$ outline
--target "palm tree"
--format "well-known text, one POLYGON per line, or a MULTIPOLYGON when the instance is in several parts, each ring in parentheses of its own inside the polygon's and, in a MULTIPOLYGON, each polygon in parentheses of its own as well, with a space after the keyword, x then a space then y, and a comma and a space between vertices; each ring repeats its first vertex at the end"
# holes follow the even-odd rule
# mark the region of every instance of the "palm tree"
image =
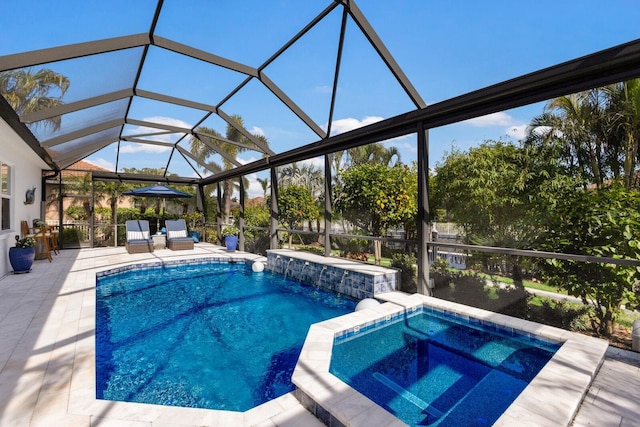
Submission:
POLYGON ((638 161, 638 144, 640 140, 640 79, 633 79, 628 81, 608 86, 602 89, 608 98, 608 106, 607 110, 608 114, 611 118, 610 122, 612 134, 616 136, 619 143, 621 157, 624 159, 622 167, 625 187, 628 189, 633 186, 636 166, 638 161))
POLYGON ((380 143, 374 143, 356 147, 355 147, 347 151, 348 157, 348 161, 351 165, 368 163, 369 164, 381 164, 389 166, 392 166, 392 161, 395 157, 395 164, 400 163, 401 159, 399 150, 395 147, 386 148, 380 143))
POLYGON ((570 170, 578 173, 588 181, 601 188, 607 180, 622 177, 626 188, 631 188, 634 184, 635 171, 638 161, 638 143, 640 139, 640 79, 633 79, 625 82, 557 98, 550 101, 546 106, 543 114, 533 119, 529 127, 525 145, 541 148, 554 147, 558 149, 564 162, 569 166, 570 170))
POLYGON ((263 192, 263 197, 265 201, 267 198, 267 192, 270 187, 270 183, 268 179, 267 178, 261 179, 262 178, 257 178, 257 180, 260 184, 262 188, 263 192))
MULTIPOLYGON (((203 142, 198 136, 194 135, 190 138, 191 150, 192 153, 203 160, 210 156, 218 152, 222 152, 235 159, 239 153, 247 150, 256 145, 247 138, 232 125, 228 123, 224 139, 216 130, 205 127, 199 127, 196 131, 197 134, 208 136, 208 144, 203 142)), ((223 197, 226 219, 230 218, 231 214, 231 198, 234 188, 234 184, 232 180, 227 180, 223 182, 223 197)), ((236 166, 223 156, 221 165, 212 162, 208 163, 212 170, 229 170, 236 166)), ((232 118, 239 126, 244 127, 243 118, 238 115, 233 115, 232 118)), ((269 145, 265 135, 255 134, 253 136, 258 139, 266 145, 269 145)), ((245 189, 249 186, 245 184, 245 189)))
MULTIPOLYGON (((70 85, 68 78, 49 69, 42 69, 35 71, 30 68, 7 71, 0 73, 0 93, 8 102, 20 117, 40 110, 52 108, 62 104, 62 99, 70 85), (52 96, 52 92, 58 92, 57 96, 52 96)), ((44 120, 44 126, 50 126, 54 131, 59 129, 61 124, 61 116, 57 116, 44 120)))
POLYGON ((552 100, 546 105, 543 114, 534 118, 528 129, 528 135, 525 145, 542 147, 554 144, 564 145, 562 152, 565 160, 572 169, 578 168, 583 176, 600 188, 603 183, 606 175, 606 164, 604 160, 606 156, 607 144, 606 132, 602 126, 604 117, 602 94, 597 88, 587 91, 560 97, 552 100))

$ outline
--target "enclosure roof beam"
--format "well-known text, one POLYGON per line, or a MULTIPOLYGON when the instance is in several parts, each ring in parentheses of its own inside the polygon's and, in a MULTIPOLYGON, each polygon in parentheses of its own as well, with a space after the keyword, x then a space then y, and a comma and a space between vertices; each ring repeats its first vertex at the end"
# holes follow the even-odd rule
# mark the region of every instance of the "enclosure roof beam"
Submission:
POLYGON ((148 45, 150 42, 150 37, 148 33, 137 34, 100 40, 67 45, 44 49, 2 56, 0 56, 1 71, 34 66, 59 61, 103 53, 148 45))
POLYGON ((418 123, 423 123, 423 128, 427 129, 459 122, 469 119, 534 103, 577 92, 626 80, 640 76, 640 39, 633 41, 500 83, 366 126, 263 159, 203 179, 204 185, 264 170, 274 166, 278 166, 364 145, 410 134, 418 130, 418 123))
POLYGON ((93 97, 74 102, 60 104, 54 107, 36 111, 25 115, 20 118, 23 123, 31 123, 70 113, 103 104, 134 96, 134 91, 130 88, 113 92, 93 97))
POLYGON ((105 181, 128 182, 138 182, 142 183, 151 182, 163 182, 171 184, 195 185, 201 180, 194 177, 190 178, 170 176, 153 175, 117 172, 93 171, 92 176, 94 181, 105 181))

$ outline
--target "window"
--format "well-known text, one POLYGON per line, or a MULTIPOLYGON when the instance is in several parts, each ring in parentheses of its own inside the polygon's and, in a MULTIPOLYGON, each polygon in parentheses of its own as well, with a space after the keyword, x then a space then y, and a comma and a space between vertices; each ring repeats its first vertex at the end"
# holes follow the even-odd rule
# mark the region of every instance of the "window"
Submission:
POLYGON ((0 161, 0 202, 1 230, 6 230, 10 229, 10 216, 11 208, 10 210, 11 198, 11 168, 9 165, 5 164, 0 161))

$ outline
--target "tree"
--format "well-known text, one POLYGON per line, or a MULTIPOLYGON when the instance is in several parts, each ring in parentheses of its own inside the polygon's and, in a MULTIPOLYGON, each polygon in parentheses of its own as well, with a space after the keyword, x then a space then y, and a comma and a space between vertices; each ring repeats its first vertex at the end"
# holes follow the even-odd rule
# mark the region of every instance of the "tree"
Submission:
MULTIPOLYGON (((278 198, 278 215, 280 222, 286 225, 288 229, 295 229, 302 225, 303 221, 309 221, 316 218, 319 214, 315 201, 309 190, 305 187, 298 185, 291 185, 279 191, 278 198)), ((292 233, 289 231, 289 248, 292 248, 292 233)))
MULTIPOLYGON (((577 191, 570 197, 565 197, 559 201, 551 217, 539 248, 543 250, 576 254, 640 260, 640 192, 626 189, 619 182, 607 187, 595 190, 577 191)), ((613 331, 623 303, 630 309, 636 309, 640 307, 639 301, 640 293, 635 285, 640 277, 639 267, 612 264, 592 263, 553 259, 544 261, 539 263, 544 275, 551 285, 564 288, 572 295, 581 298, 584 304, 589 304, 594 307, 592 322, 593 330, 608 337, 613 331)))
MULTIPOLYGON (((324 174, 322 169, 310 163, 300 163, 294 162, 289 166, 278 168, 279 175, 278 180, 280 187, 285 188, 290 185, 299 185, 307 188, 316 202, 317 207, 319 212, 324 212, 324 202, 325 198, 324 189, 324 174)), ((320 224, 321 216, 314 218, 316 223, 317 231, 320 232, 320 224)), ((313 222, 309 220, 309 229, 313 231, 313 222)))
POLYGON ((618 141, 619 153, 615 160, 623 159, 622 166, 625 188, 630 189, 635 183, 635 177, 636 167, 638 163, 638 144, 640 141, 640 79, 633 79, 628 81, 605 87, 603 90, 608 99, 608 106, 607 111, 611 119, 609 119, 611 139, 618 141))
POLYGON ((265 178, 264 179, 260 178, 257 178, 257 180, 260 184, 263 191, 263 197, 266 201, 268 193, 267 195, 270 185, 269 179, 265 178))
MULTIPOLYGON (((336 210, 342 213, 345 219, 370 235, 380 237, 384 236, 390 227, 397 226, 411 219, 415 221, 417 210, 416 195, 411 194, 412 182, 417 180, 417 174, 405 165, 400 164, 392 167, 380 164, 362 163, 340 171, 340 183, 334 191, 336 210)), ((380 240, 374 240, 374 255, 376 264, 380 265, 381 251, 381 244, 380 240)))
MULTIPOLYGON (((566 169, 557 158, 557 152, 545 146, 524 148, 500 141, 486 141, 479 146, 464 152, 453 150, 435 169, 435 175, 432 179, 432 208, 444 208, 452 219, 463 228, 468 242, 488 246, 519 248, 531 248, 551 213, 551 209, 562 195, 577 187, 577 181, 566 174, 566 169)), ((518 285, 522 285, 521 259, 513 257, 508 259, 514 281, 518 285)))
MULTIPOLYGON (((255 144, 230 124, 227 124, 226 134, 224 138, 216 130, 205 127, 199 127, 196 131, 196 133, 204 136, 193 135, 190 140, 192 153, 196 156, 204 160, 220 151, 233 158, 237 158, 238 153, 254 148, 255 144), (208 140, 204 143, 201 138, 208 140)), ((234 188, 234 182, 230 180, 223 181, 223 192, 222 196, 226 219, 230 218, 231 214, 231 198, 234 188)), ((235 167, 233 163, 223 156, 221 165, 214 162, 207 163, 213 171, 229 170, 235 167)), ((233 115, 232 120, 240 126, 244 127, 243 118, 238 115, 233 115)), ((266 145, 269 145, 265 136, 260 134, 252 135, 266 145)), ((244 188, 248 188, 247 184, 244 188)))
MULTIPOLYGON (((63 197, 73 198, 73 203, 80 202, 85 213, 79 216, 85 219, 89 218, 91 214, 91 200, 89 196, 92 192, 92 186, 93 184, 91 172, 77 172, 65 177, 63 184, 63 197)), ((101 195, 94 193, 94 197, 99 200, 101 199, 101 195)))
POLYGON ((529 127, 525 145, 530 146, 555 146, 559 148, 563 160, 573 175, 580 176, 585 182, 601 188, 610 180, 621 177, 626 189, 634 186, 636 169, 638 162, 638 142, 640 138, 640 79, 633 79, 628 81, 557 98, 548 102, 543 113, 533 119, 529 127))
MULTIPOLYGON (((70 85, 68 78, 49 69, 42 69, 35 71, 30 68, 7 71, 0 73, 0 94, 4 97, 20 117, 40 110, 52 108, 63 104, 62 98, 70 85)), ((61 115, 47 119, 43 122, 45 126, 50 126, 54 131, 59 129, 61 125, 61 115)))
POLYGON ((453 220, 463 227, 469 241, 503 236, 505 240, 516 242, 531 242, 536 235, 539 223, 549 216, 548 207, 553 206, 557 197, 561 197, 563 192, 572 190, 577 185, 575 180, 566 176, 566 168, 557 160, 555 151, 542 148, 520 148, 510 143, 487 140, 480 145, 465 152, 454 150, 446 156, 443 162, 436 165, 435 173, 431 181, 433 208, 444 208, 453 220))
POLYGON ((263 230, 257 230, 251 227, 260 227, 264 229, 268 229, 270 222, 270 209, 265 204, 261 205, 247 206, 244 211, 245 225, 244 231, 245 245, 245 250, 252 253, 259 254, 266 254, 266 251, 269 249, 270 241, 268 233, 263 230))
POLYGON ((347 151, 348 161, 351 165, 370 163, 381 164, 386 166, 390 166, 393 159, 395 159, 395 164, 400 164, 401 162, 400 151, 395 147, 386 148, 380 143, 372 143, 370 144, 364 145, 352 148, 347 151))

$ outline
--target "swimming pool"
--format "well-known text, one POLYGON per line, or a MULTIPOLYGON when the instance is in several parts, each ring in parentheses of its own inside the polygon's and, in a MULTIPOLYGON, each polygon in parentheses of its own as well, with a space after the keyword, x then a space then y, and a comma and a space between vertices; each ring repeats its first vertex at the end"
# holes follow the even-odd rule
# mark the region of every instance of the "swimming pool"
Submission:
POLYGON ((268 272, 255 273, 244 263, 189 263, 149 268, 135 267, 127 271, 118 271, 98 277, 96 289, 96 394, 99 399, 238 411, 244 411, 293 390, 290 378, 310 324, 353 311, 356 301, 286 279, 268 272))
POLYGON ((426 425, 492 425, 556 352, 561 346, 499 329, 487 327, 478 323, 461 322, 452 316, 432 311, 426 312, 420 310, 353 335, 347 334, 335 338, 330 372, 411 426, 426 425))
MULTIPOLYGON (((492 425, 505 427, 516 425, 542 425, 565 426, 570 424, 602 363, 608 345, 607 341, 435 298, 417 294, 410 295, 400 292, 392 292, 376 297, 386 302, 381 304, 312 325, 309 330, 299 359, 292 376, 292 381, 296 386, 295 396, 308 410, 327 425, 348 425, 354 427, 368 427, 373 424, 394 427, 407 425, 387 409, 330 372, 330 368, 337 338, 349 339, 367 332, 371 328, 392 324, 399 319, 403 320, 419 312, 433 312, 455 317, 458 322, 524 335, 529 339, 544 341, 561 346, 540 371, 492 425)), ((387 343, 379 340, 367 347, 367 351, 351 352, 351 357, 374 357, 378 353, 384 354, 387 343)), ((377 387, 396 388, 397 393, 414 400, 419 404, 429 403, 424 398, 414 399, 401 388, 377 374, 377 387)), ((441 425, 474 425, 461 422, 454 416, 441 425)), ((495 397, 489 392, 486 397, 489 401, 495 397)), ((440 408, 434 407, 442 412, 445 406, 440 408)))

